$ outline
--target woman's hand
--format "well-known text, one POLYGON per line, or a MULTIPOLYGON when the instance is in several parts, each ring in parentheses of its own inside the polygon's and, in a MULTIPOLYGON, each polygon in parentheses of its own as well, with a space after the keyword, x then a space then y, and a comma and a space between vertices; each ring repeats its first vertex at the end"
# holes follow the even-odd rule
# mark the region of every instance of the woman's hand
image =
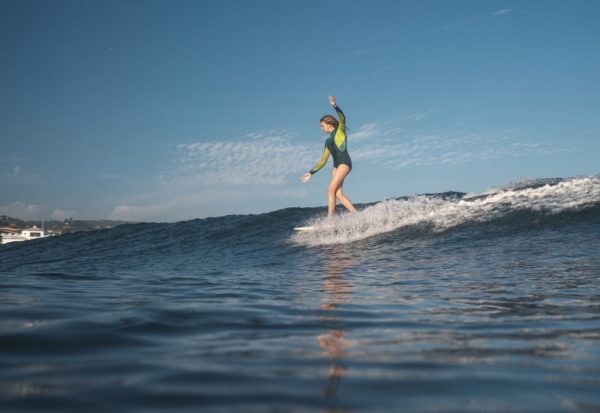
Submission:
POLYGON ((309 181, 312 175, 309 171, 308 173, 304 174, 301 178, 302 182, 306 183, 307 182, 309 181))
POLYGON ((338 106, 336 105, 336 101, 334 97, 335 96, 330 95, 329 97, 329 101, 332 106, 334 107, 338 106))

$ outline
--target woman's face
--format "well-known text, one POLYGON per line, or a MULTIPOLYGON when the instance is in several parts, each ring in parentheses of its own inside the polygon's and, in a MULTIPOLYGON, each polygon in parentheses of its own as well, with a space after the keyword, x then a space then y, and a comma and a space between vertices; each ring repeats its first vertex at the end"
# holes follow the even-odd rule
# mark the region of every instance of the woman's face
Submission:
POLYGON ((331 125, 323 121, 320 122, 320 127, 323 132, 326 133, 331 133, 334 129, 335 128, 331 125))

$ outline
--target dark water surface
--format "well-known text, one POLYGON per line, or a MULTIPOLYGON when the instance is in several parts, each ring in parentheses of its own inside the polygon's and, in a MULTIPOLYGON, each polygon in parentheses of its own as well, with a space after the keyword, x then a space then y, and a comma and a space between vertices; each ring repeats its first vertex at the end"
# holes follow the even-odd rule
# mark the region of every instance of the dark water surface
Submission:
POLYGON ((431 196, 387 201, 363 208, 357 215, 338 217, 333 228, 322 228, 322 209, 288 209, 261 215, 233 216, 167 224, 124 225, 111 230, 77 234, 0 246, 0 411, 265 412, 600 412, 600 178, 592 177, 546 182, 540 181, 475 196, 431 196), (308 223, 320 226, 318 231, 295 234, 291 228, 308 223))

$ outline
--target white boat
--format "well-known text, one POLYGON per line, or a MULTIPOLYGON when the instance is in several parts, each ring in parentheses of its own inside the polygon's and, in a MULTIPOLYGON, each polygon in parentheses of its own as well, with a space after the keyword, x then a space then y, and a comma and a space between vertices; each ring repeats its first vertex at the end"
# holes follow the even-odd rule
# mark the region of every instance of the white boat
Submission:
POLYGON ((44 229, 41 229, 36 226, 23 230, 22 230, 20 234, 15 234, 5 233, 1 234, 1 244, 6 244, 12 242, 17 242, 30 240, 44 238, 50 236, 44 229))

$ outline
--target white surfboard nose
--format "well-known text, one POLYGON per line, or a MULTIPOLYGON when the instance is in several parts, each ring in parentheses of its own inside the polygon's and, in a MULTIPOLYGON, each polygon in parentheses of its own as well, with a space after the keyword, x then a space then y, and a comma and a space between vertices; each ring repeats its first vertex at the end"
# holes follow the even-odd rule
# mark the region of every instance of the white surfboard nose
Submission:
POLYGON ((294 230, 297 231, 312 231, 316 229, 316 227, 312 226, 307 226, 303 227, 295 227, 294 230))

